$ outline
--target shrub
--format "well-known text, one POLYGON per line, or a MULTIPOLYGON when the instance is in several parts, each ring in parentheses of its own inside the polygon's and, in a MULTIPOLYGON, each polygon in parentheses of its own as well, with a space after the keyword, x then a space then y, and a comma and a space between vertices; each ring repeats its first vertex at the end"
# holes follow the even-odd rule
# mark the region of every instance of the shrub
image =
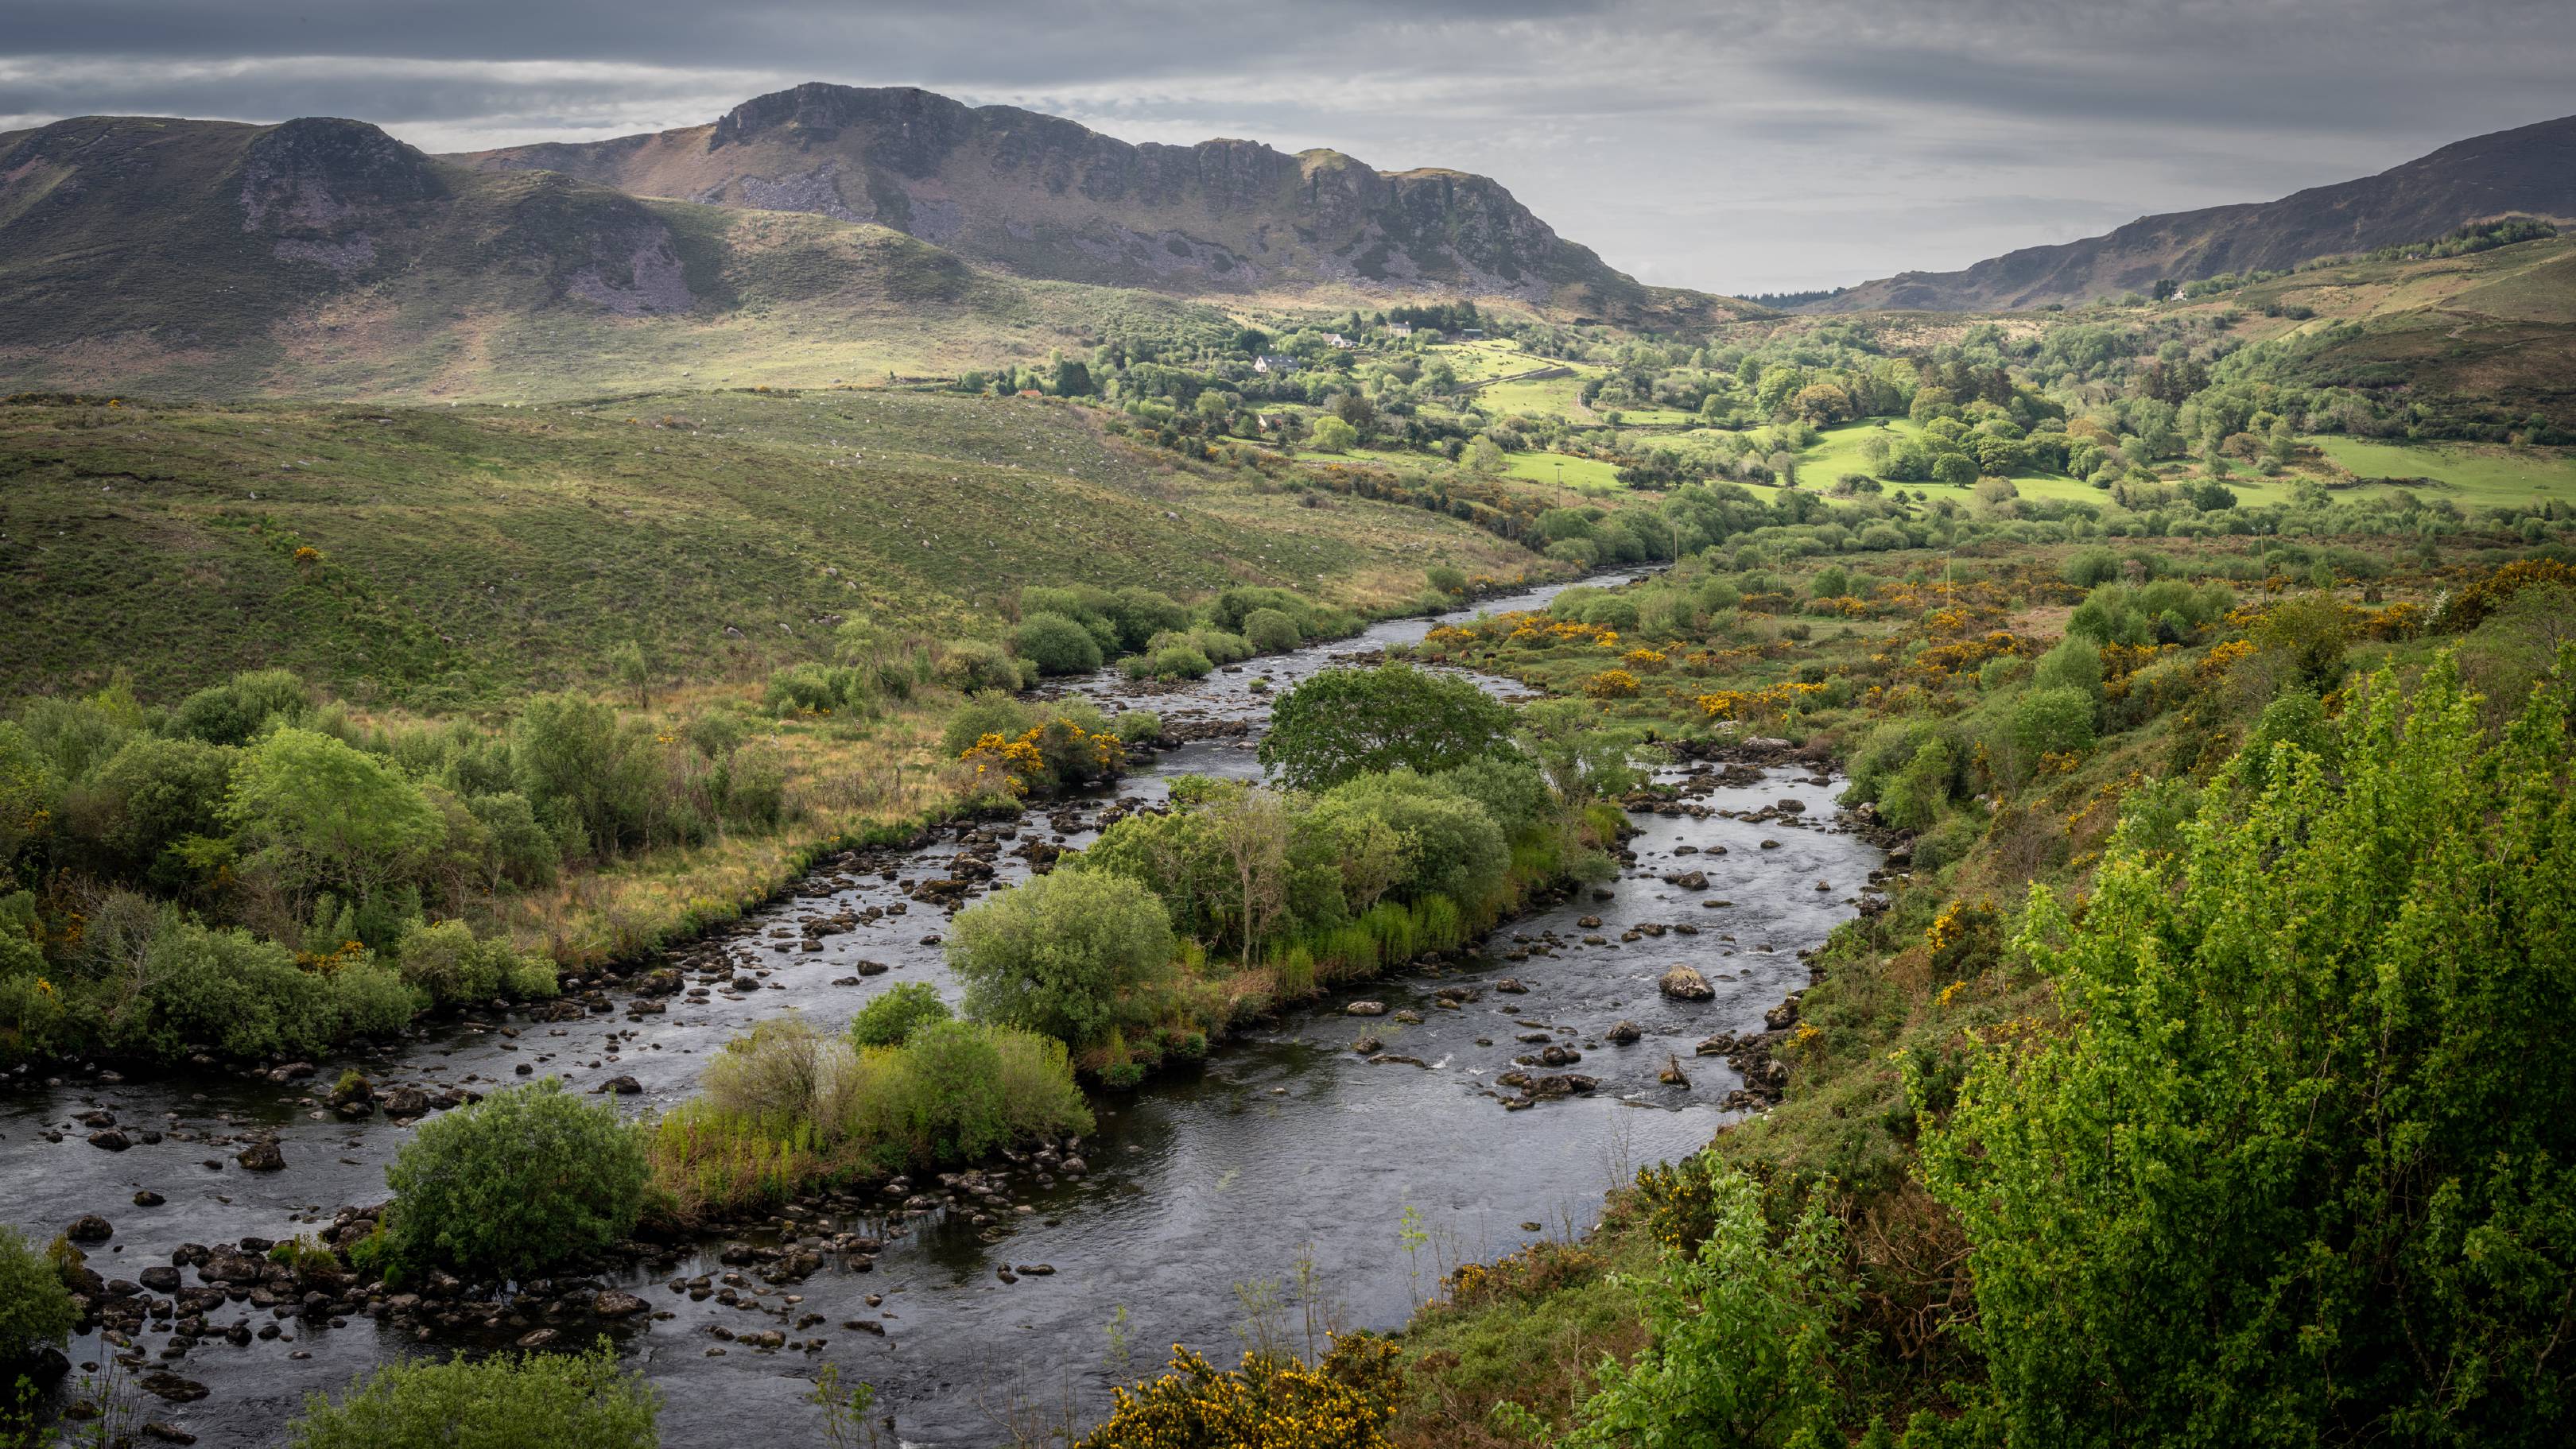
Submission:
POLYGON ((639 1372, 621 1372, 613 1347, 603 1338, 592 1351, 576 1355, 544 1354, 394 1363, 356 1381, 337 1405, 318 1393, 308 1398, 304 1414, 289 1425, 288 1449, 509 1449, 567 1445, 567 1449, 657 1449, 660 1397, 639 1372))
POLYGON ((1811 1201, 1783 1233, 1773 1233, 1760 1184, 1705 1153, 1692 1166, 1708 1178, 1711 1233, 1695 1245, 1667 1245, 1658 1271, 1632 1280, 1652 1341, 1631 1363, 1605 1361, 1597 1372, 1597 1391, 1581 1401, 1566 1449, 1606 1449, 1633 1444, 1758 1445, 1841 1442, 1833 1421, 1841 1401, 1833 1326, 1859 1299, 1842 1278, 1843 1249, 1837 1222, 1821 1201, 1811 1201))
POLYGON ((1445 595, 1462 596, 1468 592, 1470 582, 1468 576, 1460 569, 1447 565, 1437 565, 1426 570, 1426 578, 1431 588, 1445 595))
POLYGON ((895 986, 866 1003, 850 1022, 849 1037, 859 1046, 887 1046, 902 1043, 916 1027, 926 1022, 949 1019, 951 1012, 935 988, 923 983, 904 983, 895 986))
POLYGON ((34 1248, 16 1228, 0 1224, 0 1368, 22 1364, 42 1348, 62 1346, 79 1317, 55 1263, 34 1248))
POLYGON ((2093 699, 2079 688, 2062 687, 2035 690, 2013 703, 2009 728, 2012 742, 2026 766, 2046 755, 2078 753, 2091 748, 2095 742, 2093 699))
POLYGON ((393 1196, 382 1227, 387 1262, 405 1270, 446 1267, 470 1276, 518 1278, 606 1247, 630 1234, 640 1214, 647 1177, 646 1158, 637 1137, 611 1106, 568 1095, 559 1079, 549 1078, 431 1118, 403 1145, 385 1172, 393 1196))
POLYGON ((939 684, 963 693, 991 690, 1016 690, 1022 686, 1019 668, 1000 646, 984 641, 956 641, 941 646, 933 671, 939 684))
POLYGON ((1124 745, 1138 745, 1158 740, 1162 732, 1162 722, 1158 714, 1144 710, 1129 710, 1117 716, 1111 723, 1111 732, 1124 745))
MULTIPOLYGON (((439 1004, 483 1001, 511 991, 514 983, 528 979, 517 954, 504 940, 479 941, 463 921, 451 920, 413 928, 401 940, 398 962, 401 979, 439 1004)), ((553 965, 545 962, 544 975, 551 985, 553 965)))
POLYGON ((1043 675, 1061 675, 1091 672, 1101 667, 1103 652, 1099 640, 1075 620, 1053 613, 1037 613, 1025 617, 1013 634, 1013 645, 1020 657, 1034 664, 1043 675))
POLYGON ((2097 701, 2104 694, 2104 674, 2099 650, 2083 637, 2070 635, 2040 658, 2034 670, 2034 684, 2040 688, 2078 688, 2097 701))
POLYGON ((946 945, 950 964, 965 984, 965 1008, 978 1018, 1026 1027, 1077 1045, 1096 1040, 1120 1020, 1124 996, 1159 976, 1170 961, 1174 943, 1163 904, 1143 886, 1122 876, 1088 872, 1060 872, 1031 879, 959 915, 946 945))
POLYGON ((1989 1422, 1996 1442, 2278 1444, 2382 1439, 2536 1446, 2564 1439, 2570 1370, 2559 1362, 2575 1244, 2576 1076, 2564 1070, 2562 1045, 2576 1028, 2564 928, 2571 899, 2570 680, 2553 678, 2500 740, 2486 735, 2449 659, 2436 658, 2410 701, 2385 669, 2348 702, 2337 769, 2283 738, 2265 795, 2242 789, 2252 760, 2240 755, 2173 856, 2150 851, 2123 825, 2078 910, 2046 888, 2032 889, 2020 938, 2064 1025, 1977 1048, 1954 1114, 1926 1122, 1920 1172, 1963 1231, 1990 1373, 1969 1412, 1989 1422), (2424 1369, 2476 1361, 2471 1379, 2424 1369))
POLYGON ((1188 645, 1175 645, 1160 650, 1150 657, 1150 673, 1158 677, 1194 679, 1201 678, 1212 672, 1214 665, 1208 655, 1188 645))
POLYGON ((1293 649, 1305 642, 1296 622, 1287 614, 1278 610, 1265 608, 1252 611, 1243 620, 1243 635, 1260 653, 1278 653, 1293 649))
POLYGON ((300 968, 287 948, 237 929, 215 930, 173 918, 165 920, 142 948, 140 983, 131 1001, 112 1019, 108 1037, 116 1048, 172 1061, 204 1046, 237 1060, 313 1054, 328 1046, 341 1032, 341 1009, 329 978, 300 968))
POLYGON ((247 744, 273 722, 298 723, 313 711, 313 694, 293 673, 282 669, 237 673, 229 683, 204 688, 187 697, 174 712, 170 724, 175 733, 215 745, 234 746, 247 744))
POLYGON ((1390 1442, 1383 1432, 1402 1386, 1396 1347, 1364 1332, 1335 1338, 1321 1364, 1310 1367, 1289 1355, 1247 1351, 1238 1370, 1222 1372, 1199 1355, 1175 1345, 1168 1375, 1134 1389, 1118 1389, 1115 1411, 1073 1449, 1123 1449, 1144 1444, 1176 1449, 1235 1449, 1239 1446, 1277 1446, 1281 1449, 1386 1449, 1390 1442))
MULTIPOLYGON (((1439 895, 1471 908, 1485 903, 1503 883, 1510 861, 1510 848, 1499 826, 1480 805, 1457 789, 1407 769, 1356 778, 1330 790, 1320 810, 1327 818, 1347 812, 1375 816, 1405 842, 1399 868, 1386 893, 1404 901, 1439 895)), ((1388 959, 1402 959, 1412 951, 1389 952, 1388 959)))
POLYGON ((1017 738, 1036 725, 1035 711, 1008 695, 994 690, 974 695, 949 718, 942 730, 941 750, 949 759, 962 755, 986 734, 997 734, 1007 739, 1017 738))

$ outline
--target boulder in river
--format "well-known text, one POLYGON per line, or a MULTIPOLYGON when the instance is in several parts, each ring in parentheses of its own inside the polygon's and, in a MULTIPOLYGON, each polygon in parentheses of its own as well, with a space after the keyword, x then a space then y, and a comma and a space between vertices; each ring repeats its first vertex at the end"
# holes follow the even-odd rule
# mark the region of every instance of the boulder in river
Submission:
POLYGON ((1345 1008, 1346 1015, 1370 1017, 1384 1015, 1387 1009, 1382 1002, 1371 1000, 1350 1002, 1345 1008))
POLYGON ((255 1142, 236 1154, 236 1162, 246 1170, 261 1172, 282 1171, 287 1165, 281 1149, 275 1142, 255 1142))
POLYGON ((94 1147, 111 1152, 123 1152, 133 1144, 121 1129, 109 1128, 88 1134, 86 1141, 94 1147))
POLYGON ((1668 998, 1685 1001, 1706 1001, 1712 999, 1715 993, 1705 977, 1696 969, 1686 965, 1675 965, 1660 977, 1657 988, 1668 998))
POLYGON ((171 1402, 192 1402, 206 1398, 209 1392, 204 1384, 178 1376, 165 1370, 156 1370, 142 1377, 139 1383, 144 1390, 171 1402))
POLYGON ((65 1230, 65 1237, 74 1244, 92 1244, 104 1242, 113 1236, 114 1230, 109 1221, 96 1214, 85 1214, 75 1219, 65 1230))
POLYGON ((630 1075, 620 1075, 606 1081, 593 1089, 593 1094, 610 1093, 621 1095, 641 1094, 643 1089, 637 1079, 630 1075))
POLYGON ((1605 1034, 1607 1040, 1620 1045, 1632 1044, 1641 1038, 1641 1029, 1632 1021, 1623 1019, 1612 1026, 1605 1034))
POLYGON ((592 1306, 594 1313, 599 1317, 612 1319, 630 1317, 647 1311, 649 1305, 640 1297, 617 1290, 602 1290, 595 1295, 592 1306))

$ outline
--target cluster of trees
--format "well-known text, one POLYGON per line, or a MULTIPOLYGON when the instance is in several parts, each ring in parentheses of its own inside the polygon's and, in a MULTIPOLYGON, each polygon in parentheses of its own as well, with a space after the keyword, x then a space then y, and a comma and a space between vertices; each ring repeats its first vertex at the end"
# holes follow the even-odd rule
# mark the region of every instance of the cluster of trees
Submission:
POLYGON ((1261 751, 1280 788, 1191 777, 1175 782, 1168 808, 1129 815, 1047 875, 987 901, 958 918, 948 948, 971 1014, 1044 1033, 1105 1056, 1112 1075, 1131 1064, 1131 1036, 1198 1012, 1196 964, 1215 957, 1271 972, 1278 993, 1300 996, 1333 975, 1364 975, 1426 949, 1454 946, 1507 905, 1515 888, 1600 860, 1584 804, 1627 783, 1631 738, 1602 728, 1588 706, 1540 707, 1519 716, 1463 680, 1391 664, 1377 669, 1324 671, 1282 697, 1261 751))
POLYGON ((787 811, 783 760, 722 713, 671 731, 571 695, 530 698, 503 730, 472 725, 360 726, 286 673, 266 670, 201 690, 172 707, 144 706, 120 685, 86 697, 28 699, 0 727, 0 1019, 0 1055, 26 1057, 93 1048, 167 1059, 203 1050, 241 1059, 312 1052, 354 1035, 390 1033, 433 1004, 553 994, 554 965, 477 936, 461 922, 511 892, 550 884, 562 870, 739 830, 773 830, 787 811))

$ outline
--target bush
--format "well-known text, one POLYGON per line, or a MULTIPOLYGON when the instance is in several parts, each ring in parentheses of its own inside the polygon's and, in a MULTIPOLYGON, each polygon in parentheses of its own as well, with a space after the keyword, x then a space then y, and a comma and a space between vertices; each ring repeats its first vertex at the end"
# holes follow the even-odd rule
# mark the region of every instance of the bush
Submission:
POLYGON ((471 1277, 524 1278, 552 1265, 598 1251, 630 1234, 641 1212, 648 1168, 641 1144, 613 1107, 568 1095, 559 1079, 549 1078, 431 1118, 403 1145, 385 1172, 393 1197, 383 1220, 385 1261, 406 1271, 444 1266, 471 1277))
POLYGON ((407 1022, 420 1005, 395 974, 361 956, 340 961, 330 973, 301 969, 286 946, 256 938, 239 929, 215 930, 174 918, 165 920, 143 948, 139 987, 108 1028, 110 1043, 120 1049, 172 1061, 203 1047, 242 1060, 318 1053, 350 1031, 388 1032, 407 1022))
POLYGON ((0 1224, 0 1368, 23 1364, 42 1348, 62 1346, 79 1317, 55 1263, 31 1246, 16 1228, 0 1224))
POLYGON ((1305 642, 1296 622, 1287 614, 1278 610, 1265 608, 1252 611, 1243 621, 1243 632, 1246 639, 1261 653, 1278 653, 1293 649, 1305 642))
POLYGON ((984 641, 957 641, 942 645, 932 672, 941 685, 964 693, 992 690, 1012 691, 1023 686, 1019 668, 1000 646, 984 641))
POLYGON ((401 979, 439 1004, 485 1001, 503 994, 519 994, 512 989, 541 971, 550 989, 553 981, 553 963, 524 963, 505 941, 477 939, 463 921, 451 920, 413 928, 401 940, 398 962, 401 979))
POLYGON ((304 1414, 289 1425, 288 1449, 553 1449, 657 1449, 660 1397, 639 1372, 621 1372, 613 1347, 603 1338, 592 1351, 578 1355, 544 1354, 394 1363, 356 1381, 337 1405, 320 1395, 309 1397, 304 1414))
POLYGON ((1161 975, 1173 953, 1172 935, 1163 905, 1147 888, 1121 876, 1084 872, 1060 872, 1031 879, 959 915, 946 945, 949 962, 965 984, 965 1008, 977 1018, 1026 1027, 1077 1045, 1097 1040, 1121 1019, 1125 996, 1161 975))
POLYGON ((1025 617, 1013 634, 1013 646, 1020 657, 1035 665, 1043 675, 1062 675, 1092 672, 1101 666, 1103 653, 1099 640, 1076 621, 1061 614, 1037 613, 1025 617))
POLYGON ((1122 744, 1131 746, 1149 743, 1161 738, 1162 722, 1158 714, 1144 710, 1129 710, 1118 715, 1111 723, 1111 731, 1122 744))
POLYGON ((848 1029, 851 1040, 859 1046, 888 1046, 902 1043, 916 1027, 926 1022, 950 1019, 951 1012, 935 988, 924 983, 902 983, 867 1002, 854 1017, 848 1029))
POLYGON ((1197 1354, 1175 1345, 1168 1375, 1136 1388, 1120 1390, 1115 1412, 1072 1449, 1118 1449, 1149 1444, 1177 1449, 1236 1449, 1241 1446, 1306 1446, 1312 1449, 1382 1449, 1389 1442, 1381 1432, 1403 1387, 1395 1346, 1364 1332, 1336 1337, 1321 1364, 1310 1367, 1289 1355, 1247 1351, 1238 1370, 1222 1371, 1197 1354))
POLYGON ((2012 742, 2026 768, 2044 755, 2081 753, 2095 744, 2094 700, 2080 688, 2061 687, 2034 690, 2013 704, 2009 728, 2012 742))
POLYGON ((1210 656, 1188 645, 1174 645, 1158 651, 1151 657, 1150 673, 1157 677, 1194 679, 1203 678, 1215 668, 1210 656))
POLYGON ((2104 674, 2098 649, 2083 637, 2070 635, 2040 658, 2034 670, 2034 685, 2043 689, 2078 688, 2097 701, 2104 695, 2104 674))
POLYGON ((174 712, 170 724, 175 733, 214 745, 233 746, 246 745, 273 722, 297 723, 313 713, 312 693, 293 673, 282 669, 239 673, 226 684, 208 687, 188 696, 174 712))
POLYGON ((997 691, 987 691, 973 696, 950 717, 941 733, 941 750, 949 759, 961 755, 987 734, 997 734, 1013 740, 1036 726, 1034 710, 1012 697, 997 691))

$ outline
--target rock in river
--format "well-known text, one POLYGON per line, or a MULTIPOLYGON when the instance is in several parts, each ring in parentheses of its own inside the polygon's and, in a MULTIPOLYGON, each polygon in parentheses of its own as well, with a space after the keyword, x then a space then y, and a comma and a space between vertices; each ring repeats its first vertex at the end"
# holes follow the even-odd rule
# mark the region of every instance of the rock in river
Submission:
POLYGON ((262 1172, 282 1171, 287 1165, 280 1148, 274 1142, 257 1142, 246 1147, 236 1155, 236 1162, 246 1170, 262 1172))
POLYGON ((1348 1004, 1345 1009, 1346 1015, 1357 1016, 1377 1016, 1385 1014, 1386 1008, 1382 1002, 1374 1001, 1355 1001, 1348 1004))
POLYGON ((1686 965, 1675 965, 1659 979, 1658 988, 1668 998, 1686 1001, 1704 1001, 1712 999, 1715 993, 1705 977, 1698 970, 1686 965))

